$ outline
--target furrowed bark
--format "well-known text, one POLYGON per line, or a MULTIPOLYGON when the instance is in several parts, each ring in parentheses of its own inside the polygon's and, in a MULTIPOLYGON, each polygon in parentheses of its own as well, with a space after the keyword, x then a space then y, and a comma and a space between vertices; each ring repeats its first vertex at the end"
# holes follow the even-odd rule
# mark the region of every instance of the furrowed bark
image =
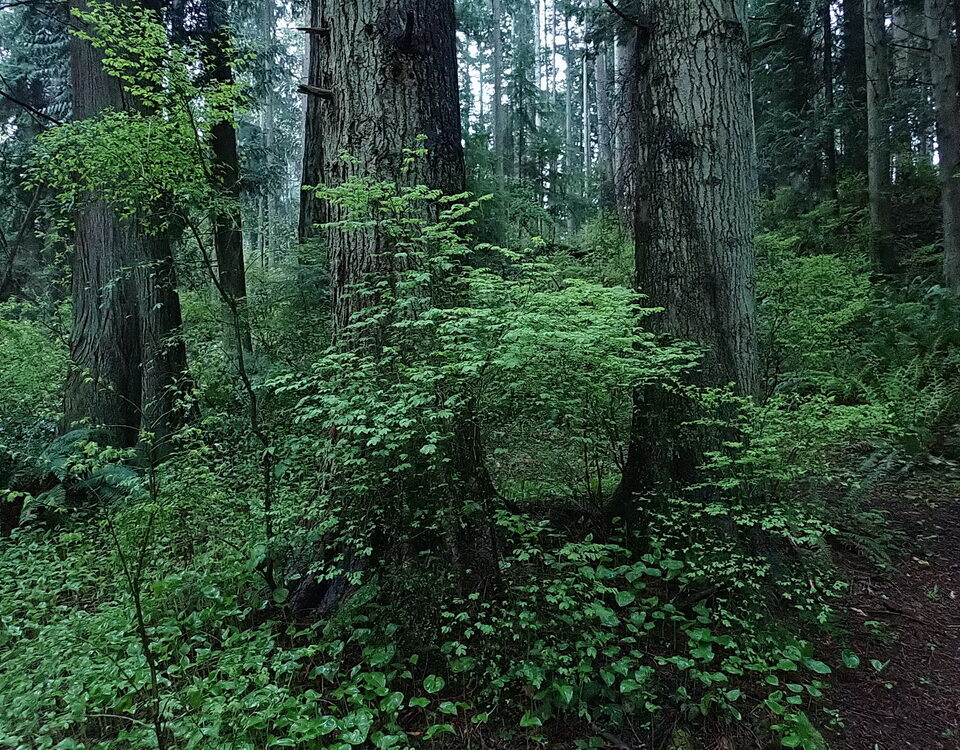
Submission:
MULTIPOLYGON (((696 382, 713 387, 733 382, 741 393, 751 394, 756 387, 753 221, 756 187, 748 41, 746 30, 746 2, 714 0, 692 4, 679 0, 643 3, 639 14, 649 29, 638 29, 636 65, 640 96, 634 120, 637 153, 634 222, 637 290, 648 296, 645 304, 665 310, 651 319, 656 331, 700 344, 704 353, 696 382)), ((693 480, 708 440, 679 439, 677 426, 688 410, 681 401, 648 389, 636 394, 627 465, 614 505, 626 513, 636 494, 663 483, 681 486, 693 480)))

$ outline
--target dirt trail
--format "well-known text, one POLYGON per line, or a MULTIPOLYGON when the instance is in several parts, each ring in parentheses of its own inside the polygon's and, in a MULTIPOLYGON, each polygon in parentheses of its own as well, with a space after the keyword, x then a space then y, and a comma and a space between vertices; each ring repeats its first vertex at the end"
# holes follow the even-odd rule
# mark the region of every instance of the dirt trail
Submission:
POLYGON ((845 728, 829 741, 832 750, 935 750, 960 748, 960 477, 955 472, 928 473, 885 487, 877 504, 888 513, 892 529, 902 536, 902 550, 888 573, 854 563, 850 568, 851 589, 843 623, 849 634, 844 640, 863 660, 859 669, 839 669, 833 691, 833 702, 844 720, 845 728))

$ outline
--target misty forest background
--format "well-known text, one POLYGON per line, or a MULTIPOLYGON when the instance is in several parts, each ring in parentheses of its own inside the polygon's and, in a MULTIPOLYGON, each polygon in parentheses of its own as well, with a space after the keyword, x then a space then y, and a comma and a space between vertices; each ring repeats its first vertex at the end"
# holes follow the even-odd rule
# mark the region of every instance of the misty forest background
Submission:
POLYGON ((3 0, 0 24, 0 746, 12 748, 662 748, 959 748, 960 524, 960 43, 952 0, 138 0, 3 0))

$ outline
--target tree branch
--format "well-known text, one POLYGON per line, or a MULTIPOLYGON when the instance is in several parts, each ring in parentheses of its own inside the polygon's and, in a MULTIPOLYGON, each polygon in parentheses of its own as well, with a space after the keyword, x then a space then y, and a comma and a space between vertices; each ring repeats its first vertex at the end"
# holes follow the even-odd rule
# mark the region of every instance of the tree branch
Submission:
POLYGON ((35 116, 48 121, 56 125, 62 125, 62 122, 54 118, 24 102, 11 94, 1 89, 0 90, 0 96, 21 107, 35 116))
POLYGON ((604 0, 604 3, 618 16, 623 20, 633 26, 647 33, 651 33, 651 27, 637 18, 632 17, 619 8, 610 0, 604 0))
POLYGON ((334 98, 334 94, 332 90, 319 87, 307 84, 300 84, 298 87, 298 92, 300 93, 317 96, 324 99, 331 100, 334 98))
POLYGON ((323 36, 327 36, 330 32, 330 28, 325 26, 318 27, 310 26, 297 26, 296 30, 309 34, 313 34, 323 36))

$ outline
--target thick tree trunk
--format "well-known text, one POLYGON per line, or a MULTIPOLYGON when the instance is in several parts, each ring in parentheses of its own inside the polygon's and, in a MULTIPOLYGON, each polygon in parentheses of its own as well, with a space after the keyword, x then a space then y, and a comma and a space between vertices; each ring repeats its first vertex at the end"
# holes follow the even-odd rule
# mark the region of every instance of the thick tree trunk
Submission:
POLYGON ((897 262, 890 229, 891 220, 889 200, 891 181, 891 166, 889 132, 885 110, 889 99, 889 52, 885 25, 886 17, 883 0, 866 0, 864 7, 865 56, 867 75, 867 113, 868 181, 870 224, 870 250, 874 267, 883 274, 894 274, 897 270, 897 262))
POLYGON ((925 0, 927 35, 930 40, 930 61, 935 109, 943 220, 943 271, 945 283, 956 291, 960 291, 960 93, 960 79, 958 75, 955 6, 952 0, 925 0))
MULTIPOLYGON (((142 429, 153 433, 152 445, 162 452, 165 439, 178 425, 181 415, 174 395, 186 374, 185 350, 180 336, 181 320, 171 244, 164 234, 149 234, 136 219, 119 219, 113 209, 92 195, 77 215, 72 287, 73 321, 71 336, 71 365, 64 398, 64 427, 83 420, 103 429, 109 442, 126 447, 135 444, 142 429)), ((138 106, 102 68, 100 53, 84 40, 71 37, 73 108, 75 119, 93 118, 106 108, 127 109, 138 106)), ((74 7, 84 8, 83 0, 74 0, 74 7)))
POLYGON ((864 36, 864 0, 842 0, 842 53, 840 61, 844 90, 845 107, 842 132, 843 148, 843 163, 847 168, 862 174, 867 172, 866 93, 865 41, 864 36))
MULTIPOLYGON (((67 430, 76 423, 86 421, 104 430, 108 443, 126 447, 135 445, 139 432, 141 395, 140 365, 142 354, 137 312, 137 281, 131 269, 135 264, 131 251, 137 240, 130 221, 120 221, 111 207, 96 199, 91 199, 81 208, 77 217, 71 292, 73 301, 70 349, 71 366, 68 374, 64 400, 64 426, 67 430)), ((95 92, 74 83, 74 108, 79 118, 87 111, 87 94, 95 92)), ((74 64, 90 59, 86 51, 73 54, 74 64)), ((72 39, 73 46, 87 43, 72 39)))
MULTIPOLYGON (((318 48, 322 79, 330 92, 319 113, 325 183, 333 187, 357 175, 404 184, 424 184, 452 195, 464 191, 465 180, 456 62, 454 0, 320 0, 316 22, 328 30, 318 48), (404 150, 417 147, 416 137, 422 133, 427 154, 408 164, 404 150)), ((449 460, 452 520, 459 530, 451 541, 462 587, 481 592, 497 577, 498 565, 490 508, 494 493, 483 463, 477 428, 471 414, 461 414, 456 422, 449 460)), ((347 231, 332 228, 325 234, 329 260, 334 334, 341 347, 354 346, 346 326, 367 301, 350 293, 354 287, 372 275, 385 278, 400 270, 381 237, 373 230, 347 231)), ((319 213, 325 221, 335 222, 344 216, 341 207, 323 204, 319 213)))
MULTIPOLYGON (((330 33, 322 37, 319 53, 331 97, 321 110, 320 123, 324 164, 321 171, 327 185, 338 185, 354 175, 368 176, 404 184, 425 184, 450 194, 462 192, 465 182, 455 50, 455 21, 450 0, 358 0, 349 4, 325 0, 320 3, 320 22, 330 33), (404 149, 416 148, 419 134, 426 136, 427 156, 417 160, 409 170, 404 167, 404 149), (348 154, 353 158, 344 161, 340 154, 348 154)), ((348 291, 382 262, 376 241, 368 233, 331 231, 327 235, 335 329, 341 332, 360 303, 348 291)), ((323 220, 336 221, 341 217, 337 206, 325 206, 323 220)))
POLYGON ((183 391, 190 384, 187 375, 185 346, 182 336, 182 315, 177 289, 175 264, 170 239, 166 234, 146 235, 138 228, 140 235, 135 243, 139 253, 137 268, 141 361, 140 430, 151 434, 150 440, 142 444, 156 460, 170 452, 169 438, 182 423, 184 410, 182 404, 183 391))
MULTIPOLYGON (((746 3, 717 0, 689 3, 684 0, 649 1, 640 16, 648 28, 639 30, 638 61, 640 99, 635 121, 638 153, 634 229, 636 249, 636 283, 649 305, 665 309, 652 319, 655 330, 698 343, 704 352, 698 378, 702 385, 720 386, 733 382, 741 393, 751 394, 756 388, 753 221, 756 186, 748 40, 746 30, 746 3)), ((679 440, 675 429, 686 411, 681 404, 670 404, 665 412, 662 394, 643 392, 637 394, 627 468, 616 500, 621 507, 638 493, 663 480, 681 485, 693 479, 707 440, 679 440)))

